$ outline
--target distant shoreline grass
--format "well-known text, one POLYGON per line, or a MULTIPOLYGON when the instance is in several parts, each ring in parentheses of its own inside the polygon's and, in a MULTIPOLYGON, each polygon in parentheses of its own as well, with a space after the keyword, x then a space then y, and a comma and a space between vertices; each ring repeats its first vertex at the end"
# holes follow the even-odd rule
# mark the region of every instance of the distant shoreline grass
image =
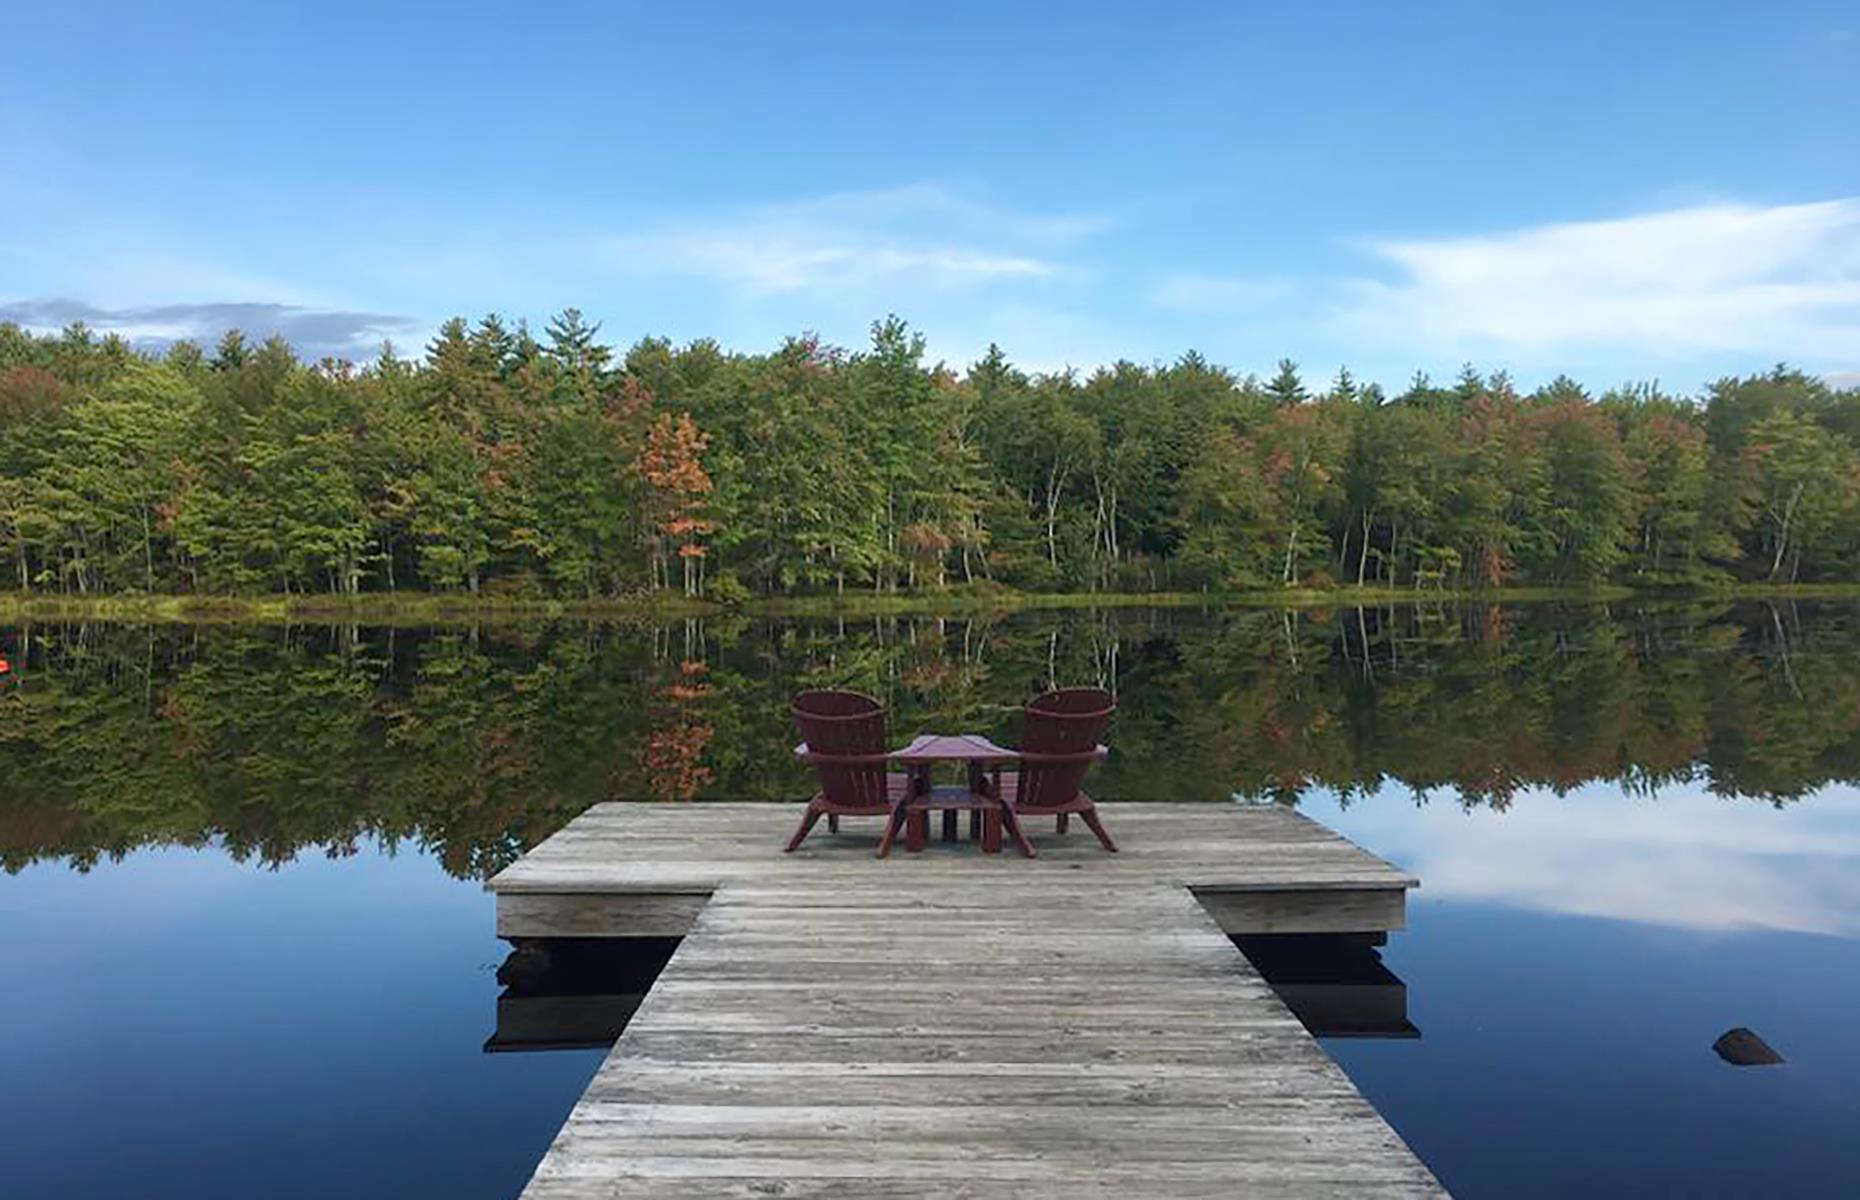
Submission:
POLYGON ((968 615, 1039 610, 1114 608, 1321 608, 1451 603, 1613 603, 1633 600, 1705 602, 1762 599, 1860 599, 1860 584, 1733 584, 1643 590, 1617 585, 1594 587, 1513 587, 1494 589, 1427 589, 1343 586, 1326 589, 1297 588, 1198 593, 1032 593, 1005 591, 765 598, 731 606, 683 597, 630 597, 575 601, 437 594, 369 594, 357 597, 149 595, 70 596, 0 592, 0 622, 81 620, 166 623, 379 624, 409 625, 600 620, 655 622, 694 617, 813 617, 899 615, 968 615))

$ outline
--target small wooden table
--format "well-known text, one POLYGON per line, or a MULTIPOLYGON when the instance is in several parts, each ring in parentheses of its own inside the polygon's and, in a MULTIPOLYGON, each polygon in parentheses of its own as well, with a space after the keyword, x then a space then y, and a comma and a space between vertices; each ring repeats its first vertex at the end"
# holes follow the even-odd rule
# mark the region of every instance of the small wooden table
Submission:
POLYGON ((899 814, 889 823, 878 854, 887 854, 900 822, 904 826, 907 851, 921 851, 928 844, 929 811, 936 809, 943 811, 943 839, 956 840, 959 810, 971 812, 970 837, 980 839, 983 853, 999 853, 1003 825, 1012 833, 1024 856, 1033 857, 1033 851, 1012 812, 1003 801, 998 779, 1003 766, 1019 761, 1017 752, 998 746, 979 734, 922 735, 888 757, 908 769, 912 786, 899 814), (968 775, 967 787, 935 787, 931 780, 931 768, 942 761, 966 763, 968 775))

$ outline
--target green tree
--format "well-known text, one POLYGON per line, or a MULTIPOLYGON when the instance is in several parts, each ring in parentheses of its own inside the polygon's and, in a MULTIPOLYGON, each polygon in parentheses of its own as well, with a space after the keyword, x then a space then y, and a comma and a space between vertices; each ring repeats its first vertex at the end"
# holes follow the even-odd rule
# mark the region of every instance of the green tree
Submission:
POLYGON ((1265 391, 1274 406, 1285 407, 1301 404, 1307 400, 1308 396, 1300 377, 1297 364, 1289 359, 1280 359, 1274 378, 1265 386, 1265 391))
POLYGON ((1744 472, 1754 497, 1767 554, 1766 578, 1776 580, 1787 562, 1790 581, 1799 575, 1804 550, 1827 532, 1847 504, 1855 487, 1853 451, 1846 441, 1796 412, 1781 408, 1749 426, 1743 450, 1744 472))
POLYGON ((1627 556, 1627 543, 1634 522, 1634 504, 1629 469, 1614 422, 1597 409, 1571 399, 1562 399, 1533 414, 1530 421, 1542 462, 1544 503, 1538 515, 1545 527, 1541 545, 1547 556, 1539 572, 1554 581, 1605 579, 1627 556))

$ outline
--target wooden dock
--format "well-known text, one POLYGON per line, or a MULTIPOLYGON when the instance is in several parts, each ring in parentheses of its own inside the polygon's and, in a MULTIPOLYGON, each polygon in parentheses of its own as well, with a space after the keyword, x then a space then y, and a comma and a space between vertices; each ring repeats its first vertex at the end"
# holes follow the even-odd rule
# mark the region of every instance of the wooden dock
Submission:
POLYGON ((494 879, 500 934, 509 938, 679 936, 684 938, 535 1172, 526 1197, 778 1197, 1441 1196, 1440 1186, 1235 949, 1227 933, 1380 932, 1400 927, 1410 877, 1291 810, 1221 805, 1101 805, 1125 852, 1106 856, 1084 832, 1034 831, 1041 857, 984 856, 967 840, 879 862, 871 857, 876 821, 849 822, 838 838, 820 831, 794 856, 779 853, 795 810, 771 805, 603 805, 594 808, 494 879))

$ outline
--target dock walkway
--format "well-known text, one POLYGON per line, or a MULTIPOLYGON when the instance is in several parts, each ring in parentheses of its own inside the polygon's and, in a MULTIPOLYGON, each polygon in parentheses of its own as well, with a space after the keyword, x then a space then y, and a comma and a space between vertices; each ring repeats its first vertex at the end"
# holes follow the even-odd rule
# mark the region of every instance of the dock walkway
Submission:
POLYGON ((968 841, 882 862, 871 859, 872 821, 781 856, 791 810, 749 805, 647 806, 599 805, 493 881, 505 936, 548 936, 544 927, 577 926, 576 936, 661 933, 676 924, 684 938, 536 1171, 526 1197, 988 1197, 1441 1196, 1440 1186, 1272 992, 1223 932, 1234 923, 1386 923, 1389 910, 1364 897, 1404 894, 1412 879, 1293 812, 1206 806, 1104 805, 1125 854, 1106 856, 1084 835, 1037 834, 1041 858, 982 857, 968 841), (1334 896, 1335 918, 1312 901, 1334 896))

